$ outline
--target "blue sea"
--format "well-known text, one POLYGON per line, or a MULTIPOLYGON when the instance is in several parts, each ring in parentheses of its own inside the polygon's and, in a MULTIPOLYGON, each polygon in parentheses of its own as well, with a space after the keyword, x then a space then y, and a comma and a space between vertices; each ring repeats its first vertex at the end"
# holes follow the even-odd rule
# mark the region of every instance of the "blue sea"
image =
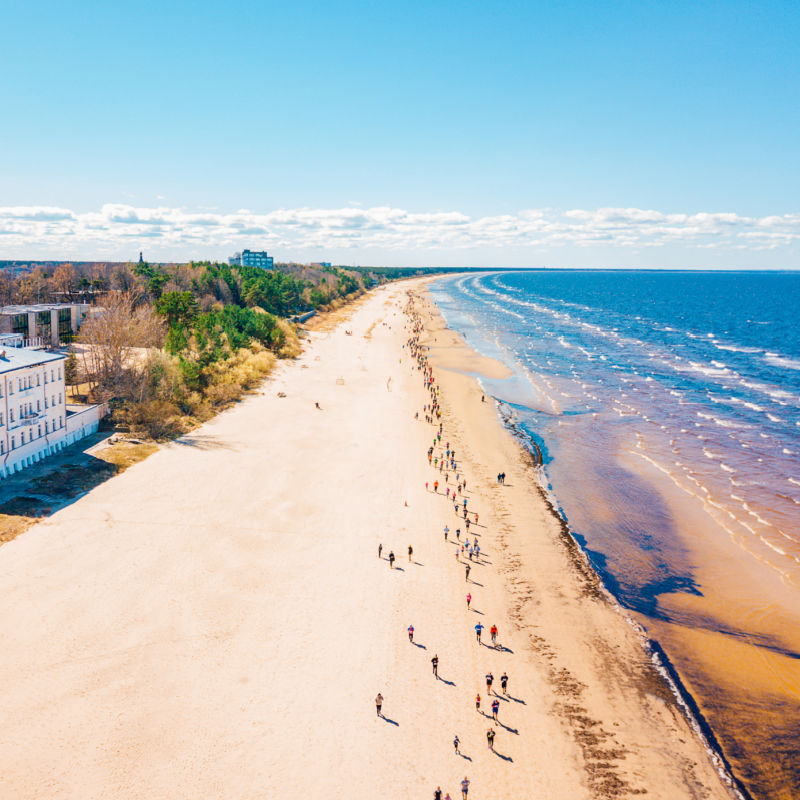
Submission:
MULTIPOLYGON (((508 365, 514 376, 506 380, 480 380, 543 452, 542 480, 609 590, 652 632, 665 636, 667 655, 706 696, 699 699, 712 721, 733 730, 738 699, 717 693, 709 661, 732 658, 725 646, 747 641, 764 654, 763 670, 773 675, 776 695, 800 697, 800 443, 800 272, 545 271, 449 275, 430 285, 433 295, 449 326, 462 333, 471 347, 508 365), (721 645, 717 654, 689 653, 669 633, 680 628, 714 633, 721 645)), ((776 731, 769 746, 775 751, 800 745, 797 726, 793 734, 776 731)), ((746 774, 759 746, 750 741, 737 765, 746 774)), ((772 778, 758 768, 750 785, 766 788, 772 778)), ((747 726, 759 725, 758 713, 748 709, 747 726)), ((800 786, 796 773, 780 785, 800 786)), ((744 672, 735 679, 746 685, 750 679, 744 672)))

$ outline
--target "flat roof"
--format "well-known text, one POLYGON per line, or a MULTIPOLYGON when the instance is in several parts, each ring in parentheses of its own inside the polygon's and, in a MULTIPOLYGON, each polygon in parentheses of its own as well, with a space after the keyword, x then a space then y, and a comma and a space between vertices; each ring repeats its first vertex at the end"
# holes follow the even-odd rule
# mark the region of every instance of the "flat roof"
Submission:
POLYGON ((74 306, 86 305, 79 303, 56 303, 54 304, 41 304, 19 305, 13 305, 5 306, 0 309, 0 313, 5 314, 14 314, 63 309, 64 308, 71 308, 74 306))
POLYGON ((50 353, 45 351, 22 348, 9 347, 4 349, 5 357, 2 357, 3 348, 0 346, 0 374, 11 372, 19 369, 33 367, 52 362, 65 359, 65 356, 57 353, 50 353))

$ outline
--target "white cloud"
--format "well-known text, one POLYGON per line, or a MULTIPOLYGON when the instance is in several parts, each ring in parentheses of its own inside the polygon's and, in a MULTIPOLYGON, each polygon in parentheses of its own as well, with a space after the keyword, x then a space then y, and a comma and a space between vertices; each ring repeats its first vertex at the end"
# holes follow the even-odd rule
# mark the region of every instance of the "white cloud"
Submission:
POLYGON ((554 249, 568 247, 660 248, 670 244, 699 250, 774 250, 800 241, 800 214, 773 215, 757 218, 727 212, 673 213, 633 208, 568 209, 525 209, 514 214, 474 217, 455 211, 412 212, 401 208, 348 206, 336 209, 295 208, 259 213, 244 209, 228 213, 162 206, 150 208, 108 203, 97 211, 79 212, 54 207, 0 207, 0 229, 5 257, 63 257, 67 253, 87 259, 130 255, 131 243, 139 240, 179 258, 199 257, 205 251, 217 253, 249 247, 280 247, 287 255, 316 248, 356 248, 386 251, 455 251, 478 248, 501 251, 505 248, 554 249))

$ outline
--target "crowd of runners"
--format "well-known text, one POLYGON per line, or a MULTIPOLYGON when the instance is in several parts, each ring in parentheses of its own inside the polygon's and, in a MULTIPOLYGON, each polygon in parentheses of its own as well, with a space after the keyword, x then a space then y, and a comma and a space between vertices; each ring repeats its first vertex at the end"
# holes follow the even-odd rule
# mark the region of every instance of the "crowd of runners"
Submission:
MULTIPOLYGON (((434 472, 434 479, 425 483, 425 490, 441 496, 445 502, 453 504, 454 516, 453 528, 446 524, 443 530, 445 544, 455 545, 455 560, 459 566, 464 565, 465 580, 471 588, 470 573, 473 565, 483 566, 487 563, 481 547, 477 530, 470 533, 471 524, 478 528, 479 513, 470 508, 467 490, 467 479, 458 461, 455 448, 445 435, 440 402, 440 390, 427 354, 427 347, 420 342, 423 329, 422 319, 415 306, 414 298, 410 297, 405 312, 408 318, 409 337, 405 346, 415 370, 421 373, 424 387, 427 393, 422 412, 414 416, 433 426, 434 434, 426 454, 427 462, 434 472)), ((485 676, 487 700, 490 704, 492 721, 499 724, 500 698, 507 699, 509 678, 505 670, 499 678, 501 695, 494 686, 494 675, 490 670, 485 676)), ((498 643, 498 628, 496 624, 489 626, 490 645, 481 641, 485 627, 480 621, 473 625, 478 645, 504 650, 498 643)), ((485 734, 489 750, 494 751, 496 729, 492 726, 487 729, 485 734)), ((462 800, 468 800, 470 781, 466 775, 461 783, 462 800)), ((438 786, 434 792, 434 800, 453 800, 438 786)), ((436 653, 431 660, 433 676, 438 680, 439 657, 436 653)), ((466 612, 472 611, 473 594, 470 587, 466 594, 466 612)), ((477 693, 475 699, 476 711, 483 717, 490 717, 481 710, 481 695, 477 693)), ((460 750, 461 738, 455 734, 453 741, 455 755, 462 755, 460 750)), ((382 715, 383 696, 378 694, 376 700, 377 714, 382 715)), ((407 630, 409 641, 413 643, 414 627, 410 624, 407 630)), ((395 553, 389 552, 390 568, 394 568, 395 553)), ((505 473, 498 474, 498 483, 505 483, 505 473)), ((412 560, 413 549, 409 544, 407 557, 412 560)), ((381 556, 382 544, 377 554, 381 556)))

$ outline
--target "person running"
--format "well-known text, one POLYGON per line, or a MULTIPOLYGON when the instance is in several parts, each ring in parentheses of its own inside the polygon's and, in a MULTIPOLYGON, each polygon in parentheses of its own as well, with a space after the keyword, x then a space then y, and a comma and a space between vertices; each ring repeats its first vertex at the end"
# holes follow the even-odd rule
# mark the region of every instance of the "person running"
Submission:
POLYGON ((495 733, 494 729, 489 729, 486 734, 487 738, 488 746, 491 751, 493 751, 493 746, 495 737, 495 733))
POLYGON ((508 675, 504 672, 500 679, 501 683, 501 688, 504 695, 507 695, 508 675))
POLYGON ((493 624, 490 629, 490 634, 493 645, 497 646, 496 645, 498 630, 497 626, 493 624))
POLYGON ((493 718, 496 722, 498 718, 499 708, 500 704, 498 699, 495 698, 491 705, 493 718))
POLYGON ((460 535, 461 531, 460 528, 457 528, 456 531, 456 535, 457 541, 460 541, 460 535))
POLYGON ((390 568, 393 569, 395 558, 393 551, 390 551, 388 557, 389 562, 390 564, 390 568))
POLYGON ((487 690, 487 695, 491 695, 491 690, 494 678, 492 673, 490 672, 485 675, 487 690))
POLYGON ((444 527, 444 537, 445 541, 448 541, 449 528, 446 524, 444 527))
POLYGON ((467 593, 466 600, 467 608, 469 611, 471 602, 472 597, 471 593, 467 593))
POLYGON ((458 736, 459 735, 455 735, 453 740, 454 750, 455 754, 460 754, 459 750, 460 740, 458 736))
POLYGON ((379 559, 381 558, 382 550, 382 543, 380 543, 378 549, 378 555, 379 559))
POLYGON ((470 524, 471 524, 469 518, 470 517, 465 516, 464 519, 465 519, 465 523, 466 531, 469 532, 470 524))
POLYGON ((468 796, 469 786, 470 782, 466 776, 462 782, 461 781, 462 800, 467 800, 468 796))
POLYGON ((434 792, 434 800, 442 800, 442 791, 441 789, 438 785, 436 789, 434 792))
POLYGON ((437 494, 438 492, 438 487, 439 483, 437 479, 435 482, 434 480, 434 490, 437 494))
POLYGON ((475 701, 476 711, 480 713, 481 699, 481 697, 479 693, 476 696, 475 701))
POLYGON ((473 559, 474 549, 472 545, 468 545, 468 555, 471 562, 473 559))
POLYGON ((460 549, 458 546, 455 552, 455 557, 457 561, 459 561, 460 549))
POLYGON ((414 629, 413 625, 410 625, 407 630, 408 630, 408 634, 409 640, 413 644, 414 629))
POLYGON ((477 512, 474 512, 475 519, 474 520, 474 521, 477 526, 478 522, 479 516, 477 512))
POLYGON ((382 712, 383 696, 379 692, 375 700, 377 712, 377 714, 380 718, 382 716, 382 712))
POLYGON ((476 632, 476 637, 479 644, 481 643, 481 637, 482 631, 484 627, 479 621, 474 627, 474 628, 476 632))
POLYGON ((471 568, 470 564, 466 564, 465 579, 465 581, 469 582, 469 576, 471 568))
POLYGON ((408 559, 410 563, 412 561, 413 549, 413 548, 410 544, 408 547, 408 559))
POLYGON ((438 667, 439 659, 436 653, 432 659, 431 659, 433 675, 438 679, 438 667))

